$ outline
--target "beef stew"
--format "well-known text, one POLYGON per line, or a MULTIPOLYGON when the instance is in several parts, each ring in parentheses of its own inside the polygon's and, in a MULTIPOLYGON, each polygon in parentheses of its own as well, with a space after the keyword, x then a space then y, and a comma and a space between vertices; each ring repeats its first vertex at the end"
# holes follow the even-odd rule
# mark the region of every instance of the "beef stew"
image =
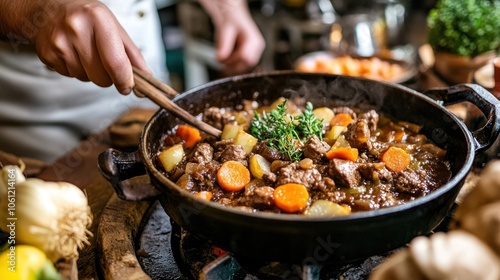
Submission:
POLYGON ((161 170, 180 187, 200 198, 250 212, 262 211, 277 213, 292 213, 313 216, 339 216, 355 212, 373 210, 402 204, 428 194, 449 181, 452 175, 449 163, 446 159, 446 150, 431 143, 421 131, 421 125, 398 120, 369 108, 337 106, 313 108, 306 100, 298 98, 291 100, 281 98, 267 105, 245 100, 236 108, 222 108, 212 107, 205 109, 201 117, 206 122, 223 131, 221 139, 216 139, 185 125, 178 125, 173 132, 166 136, 163 148, 157 156, 157 163, 161 170))

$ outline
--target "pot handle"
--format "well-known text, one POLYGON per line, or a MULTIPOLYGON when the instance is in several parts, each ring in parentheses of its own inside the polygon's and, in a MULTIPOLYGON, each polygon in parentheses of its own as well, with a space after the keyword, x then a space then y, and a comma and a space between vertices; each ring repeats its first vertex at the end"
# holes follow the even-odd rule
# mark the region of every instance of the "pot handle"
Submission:
POLYGON ((138 151, 132 152, 124 152, 111 148, 99 154, 98 161, 98 166, 101 173, 111 184, 119 198, 130 201, 141 201, 156 198, 161 192, 150 183, 148 176, 141 176, 146 174, 146 170, 138 151))
POLYGON ((451 105, 457 103, 468 101, 477 106, 486 117, 486 124, 481 128, 472 132, 472 134, 476 142, 476 151, 482 151, 487 149, 494 143, 498 136, 500 131, 500 101, 494 97, 491 93, 479 85, 471 84, 461 84, 445 88, 430 89, 424 92, 424 94, 436 100, 441 101, 443 106, 451 105))

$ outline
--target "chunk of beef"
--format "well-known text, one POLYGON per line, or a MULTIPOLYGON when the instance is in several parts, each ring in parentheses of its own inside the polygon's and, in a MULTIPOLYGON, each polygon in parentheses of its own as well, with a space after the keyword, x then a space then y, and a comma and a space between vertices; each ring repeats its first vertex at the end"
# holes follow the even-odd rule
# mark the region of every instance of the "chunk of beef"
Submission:
POLYGON ((216 180, 216 173, 220 167, 220 163, 216 161, 211 161, 205 164, 194 164, 191 169, 186 168, 186 173, 192 177, 199 185, 204 186, 213 186, 216 180))
POLYGON ((394 206, 400 204, 400 203, 392 193, 388 192, 385 193, 379 197, 379 201, 378 204, 383 208, 394 206))
POLYGON ((358 172, 360 173, 361 177, 367 180, 373 180, 374 176, 375 171, 376 173, 376 169, 375 166, 371 163, 362 163, 358 165, 358 172))
POLYGON ((316 163, 321 161, 321 160, 325 154, 330 148, 330 147, 326 142, 322 141, 315 135, 313 135, 304 145, 302 148, 305 157, 312 159, 316 163))
POLYGON ((251 193, 246 197, 247 202, 245 203, 248 205, 258 209, 265 209, 272 208, 274 205, 273 197, 274 195, 274 188, 267 186, 262 186, 264 187, 259 187, 257 188, 251 193))
POLYGON ((345 187, 355 187, 359 186, 361 178, 360 174, 358 171, 358 164, 351 161, 339 159, 334 159, 330 162, 329 169, 329 174, 334 180, 339 185, 345 187))
POLYGON ((278 151, 278 150, 268 146, 266 141, 261 141, 256 144, 253 149, 253 153, 258 154, 262 156, 267 160, 271 162, 277 160, 285 159, 284 158, 282 154, 282 153, 278 151))
POLYGON ((316 186, 318 190, 322 191, 323 192, 332 191, 336 189, 336 187, 335 183, 333 179, 328 177, 323 177, 321 182, 316 186))
POLYGON ((388 170, 388 169, 384 167, 383 169, 377 171, 376 173, 378 177, 379 180, 383 182, 392 182, 393 179, 392 172, 388 170))
POLYGON ((289 183, 295 183, 304 185, 308 189, 316 186, 321 183, 322 177, 318 170, 313 168, 313 169, 304 170, 300 168, 300 167, 297 161, 285 167, 280 169, 277 180, 277 185, 281 185, 289 183))
POLYGON ((248 165, 247 158, 247 154, 243 146, 239 145, 229 145, 221 152, 219 152, 215 154, 215 158, 222 163, 228 161, 237 161, 245 165, 246 166, 248 165))
POLYGON ((352 147, 365 150, 372 150, 372 145, 370 137, 371 136, 370 131, 368 124, 365 120, 360 120, 348 126, 348 129, 344 135, 346 139, 352 147))
POLYGON ((372 149, 371 147, 370 152, 370 154, 374 156, 378 157, 389 148, 391 144, 386 142, 374 141, 371 142, 372 149))
POLYGON ((262 179, 267 183, 273 184, 272 183, 276 182, 277 178, 277 175, 275 173, 271 172, 268 172, 264 174, 263 175, 262 179))
POLYGON ((233 144, 234 140, 235 139, 223 139, 225 140, 221 140, 214 143, 213 146, 214 147, 216 151, 222 151, 228 146, 233 144))
POLYGON ((311 199, 314 201, 321 199, 324 200, 328 200, 336 203, 341 204, 345 203, 346 199, 346 193, 342 191, 334 190, 333 191, 319 192, 311 192, 311 199))
POLYGON ((395 172, 396 176, 394 184, 397 191, 414 195, 422 196, 429 192, 426 183, 426 179, 425 181, 427 175, 426 171, 422 170, 414 170, 408 168, 400 172, 396 173, 395 172))
POLYGON ((201 164, 205 164, 211 161, 212 162, 214 149, 207 143, 198 143, 188 157, 187 160, 188 162, 192 162, 201 164))
POLYGON ((358 170, 362 178, 366 179, 367 180, 376 181, 378 180, 386 182, 391 182, 393 178, 391 172, 385 168, 384 164, 382 163, 362 163, 358 165, 358 170))
POLYGON ((203 115, 203 121, 215 127, 216 128, 221 129, 223 128, 225 124, 230 123, 233 119, 234 121, 234 116, 230 113, 225 110, 226 109, 214 107, 210 107, 210 108, 205 109, 203 115))
POLYGON ((366 121, 371 132, 372 132, 376 131, 378 122, 379 121, 379 117, 378 113, 374 110, 370 110, 370 111, 364 113, 358 116, 358 119, 361 119, 366 120, 366 121))

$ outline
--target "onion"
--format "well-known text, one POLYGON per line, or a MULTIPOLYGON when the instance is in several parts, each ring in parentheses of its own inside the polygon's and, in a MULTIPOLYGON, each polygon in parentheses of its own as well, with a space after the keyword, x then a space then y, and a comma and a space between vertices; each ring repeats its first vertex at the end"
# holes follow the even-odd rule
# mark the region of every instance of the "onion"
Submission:
POLYGON ((81 189, 72 184, 65 182, 48 182, 34 178, 25 178, 19 166, 4 166, 0 173, 0 220, 5 221, 0 224, 0 229, 6 232, 10 232, 9 224, 15 225, 15 242, 34 246, 44 251, 51 261, 56 262, 61 259, 69 259, 78 257, 78 250, 89 244, 88 237, 92 235, 88 228, 92 222, 92 217, 87 198, 81 189))
POLYGON ((346 206, 342 206, 336 203, 330 201, 324 200, 316 200, 306 212, 305 214, 308 216, 341 216, 350 214, 351 212, 350 208, 346 206))

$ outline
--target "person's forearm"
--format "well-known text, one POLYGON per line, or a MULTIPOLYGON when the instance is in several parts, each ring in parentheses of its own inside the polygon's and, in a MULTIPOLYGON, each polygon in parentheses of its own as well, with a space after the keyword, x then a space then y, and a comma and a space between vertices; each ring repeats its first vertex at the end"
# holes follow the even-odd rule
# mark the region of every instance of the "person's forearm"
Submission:
MULTIPOLYGON (((45 28, 59 11, 61 1, 57 0, 46 0, 42 1, 34 0, 0 0, 0 38, 13 42, 33 43, 34 38, 41 29, 45 28)), ((67 0, 62 0, 63 2, 67 0)))
POLYGON ((27 11, 29 10, 29 6, 27 1, 19 0, 14 1, 10 0, 0 0, 0 38, 4 39, 8 39, 10 37, 20 37, 22 33, 21 28, 23 20, 27 20, 27 11))
POLYGON ((93 0, 0 0, 0 34, 10 42, 14 49, 21 43, 32 43, 40 60, 49 68, 65 76, 77 78, 82 81, 91 81, 100 86, 106 87, 114 84, 119 92, 127 95, 133 87, 133 80, 132 65, 144 70, 149 71, 140 51, 120 24, 110 9, 101 1, 93 0))

